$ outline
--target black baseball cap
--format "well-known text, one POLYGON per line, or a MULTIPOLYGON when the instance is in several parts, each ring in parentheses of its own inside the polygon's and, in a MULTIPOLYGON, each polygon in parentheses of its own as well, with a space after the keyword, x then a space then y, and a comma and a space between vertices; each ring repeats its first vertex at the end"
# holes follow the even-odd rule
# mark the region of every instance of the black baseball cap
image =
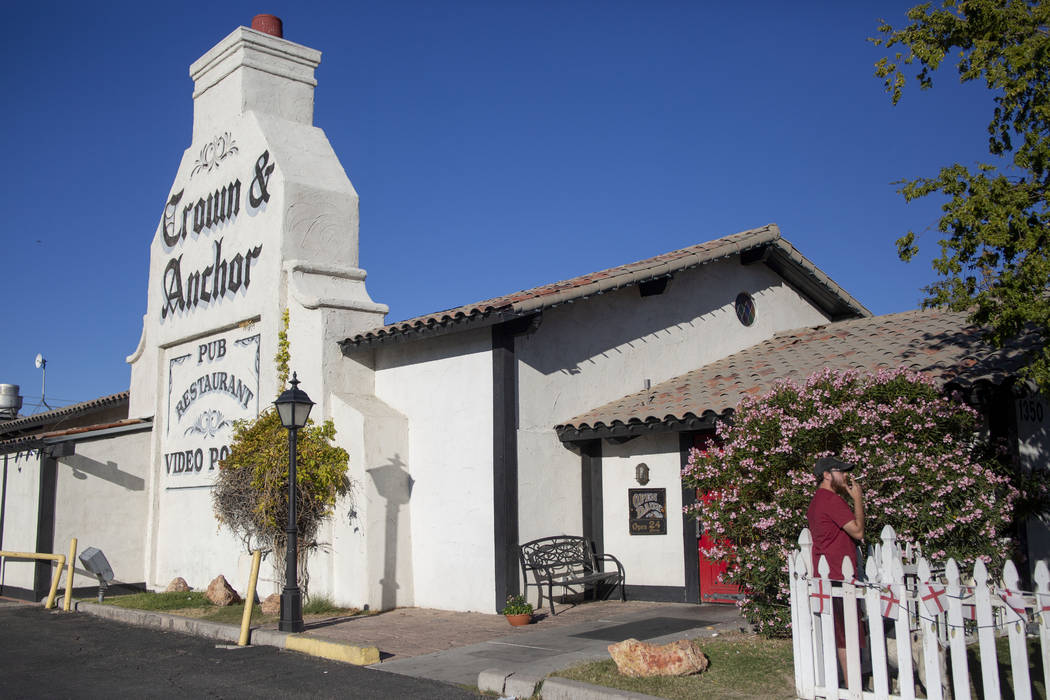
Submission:
POLYGON ((814 475, 821 476, 826 471, 850 471, 854 469, 855 465, 841 460, 833 456, 825 456, 816 460, 813 469, 814 475))

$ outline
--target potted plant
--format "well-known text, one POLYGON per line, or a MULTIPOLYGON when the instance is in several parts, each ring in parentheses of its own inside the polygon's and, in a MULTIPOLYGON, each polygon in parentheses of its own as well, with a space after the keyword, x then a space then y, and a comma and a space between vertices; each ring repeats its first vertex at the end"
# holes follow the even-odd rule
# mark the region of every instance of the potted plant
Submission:
POLYGON ((532 618, 533 606, 521 595, 512 595, 507 597, 507 602, 501 611, 505 616, 509 623, 514 626, 520 626, 529 624, 532 618))

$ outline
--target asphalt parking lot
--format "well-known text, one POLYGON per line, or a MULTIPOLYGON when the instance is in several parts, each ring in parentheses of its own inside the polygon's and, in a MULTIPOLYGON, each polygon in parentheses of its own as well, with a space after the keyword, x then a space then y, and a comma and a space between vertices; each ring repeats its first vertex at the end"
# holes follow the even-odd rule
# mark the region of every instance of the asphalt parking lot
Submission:
POLYGON ((394 698, 417 697, 452 699, 477 697, 473 692, 448 684, 329 661, 267 646, 230 648, 212 641, 176 633, 140 628, 81 614, 46 611, 39 606, 8 603, 0 605, 0 658, 4 659, 0 676, 0 698, 89 698, 136 697, 169 698, 203 697, 212 698, 394 698))

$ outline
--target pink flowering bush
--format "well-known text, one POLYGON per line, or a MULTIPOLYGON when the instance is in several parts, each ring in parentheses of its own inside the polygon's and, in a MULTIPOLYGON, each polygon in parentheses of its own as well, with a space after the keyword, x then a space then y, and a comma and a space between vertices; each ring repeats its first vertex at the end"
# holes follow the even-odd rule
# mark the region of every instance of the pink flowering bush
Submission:
POLYGON ((797 546, 797 537, 806 523, 806 511, 817 485, 811 469, 816 458, 832 453, 856 465, 866 504, 866 541, 873 542, 887 523, 895 529, 900 541, 920 543, 927 558, 972 563, 977 556, 998 568, 1009 553, 1008 535, 1020 489, 1000 460, 979 437, 979 416, 961 402, 945 397, 929 378, 902 369, 869 375, 854 371, 820 371, 801 384, 782 382, 764 397, 744 399, 731 422, 719 424, 717 447, 692 451, 683 473, 684 482, 716 497, 687 507, 713 542, 705 555, 730 564, 722 580, 742 586, 742 613, 761 632, 774 636, 791 633, 786 553, 797 546))

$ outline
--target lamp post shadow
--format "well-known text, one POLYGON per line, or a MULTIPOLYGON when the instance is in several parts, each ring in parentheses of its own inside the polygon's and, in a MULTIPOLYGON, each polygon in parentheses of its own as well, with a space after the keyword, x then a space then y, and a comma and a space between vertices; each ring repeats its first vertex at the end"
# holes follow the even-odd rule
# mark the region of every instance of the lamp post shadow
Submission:
POLYGON ((385 512, 385 528, 383 566, 383 576, 380 581, 381 589, 381 609, 389 609, 396 606, 398 585, 397 580, 397 557, 400 508, 409 503, 414 482, 399 454, 395 454, 389 463, 366 471, 372 479, 378 494, 386 501, 385 512))

